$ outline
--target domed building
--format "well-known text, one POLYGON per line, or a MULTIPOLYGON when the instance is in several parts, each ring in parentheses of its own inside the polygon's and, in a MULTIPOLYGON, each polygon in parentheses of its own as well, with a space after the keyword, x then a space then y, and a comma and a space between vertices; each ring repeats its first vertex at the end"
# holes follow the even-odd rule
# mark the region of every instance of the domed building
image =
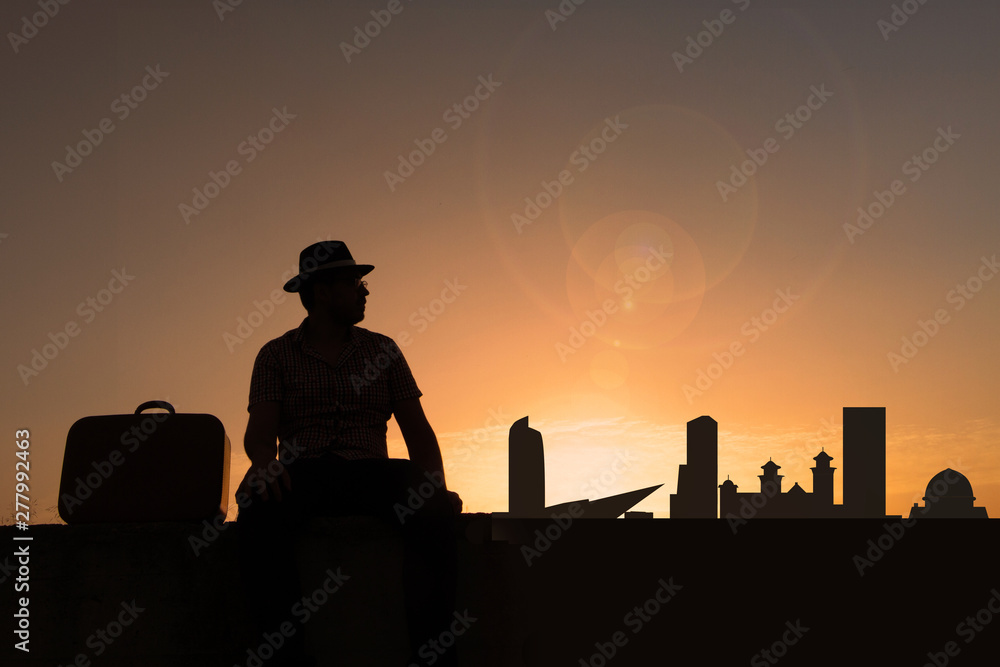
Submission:
POLYGON ((908 518, 988 518, 986 507, 974 507, 975 497, 970 483, 964 475, 952 469, 948 468, 935 475, 928 484, 923 498, 925 505, 921 507, 915 502, 908 518))

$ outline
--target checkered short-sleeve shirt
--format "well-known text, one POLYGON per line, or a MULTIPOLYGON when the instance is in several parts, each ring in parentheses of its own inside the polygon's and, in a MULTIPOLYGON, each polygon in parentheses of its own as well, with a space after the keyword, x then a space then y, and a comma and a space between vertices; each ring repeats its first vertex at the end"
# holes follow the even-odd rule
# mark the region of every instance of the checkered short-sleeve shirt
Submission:
POLYGON ((278 401, 281 406, 278 438, 282 442, 294 441, 302 449, 299 458, 316 458, 329 451, 347 459, 388 458, 386 432, 394 401, 422 396, 399 348, 391 338, 356 326, 351 327, 351 339, 333 366, 304 341, 305 319, 299 327, 264 345, 256 358, 251 379, 248 409, 260 401, 278 401))

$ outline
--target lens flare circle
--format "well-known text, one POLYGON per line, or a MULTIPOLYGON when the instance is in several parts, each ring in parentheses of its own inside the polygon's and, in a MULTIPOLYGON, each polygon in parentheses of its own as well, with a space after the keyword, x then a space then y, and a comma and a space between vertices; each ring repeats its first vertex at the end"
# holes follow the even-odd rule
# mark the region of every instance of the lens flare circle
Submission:
POLYGON ((697 315, 706 288, 704 263, 697 245, 688 233, 669 218, 649 211, 621 211, 596 221, 574 245, 567 267, 566 294, 578 323, 576 330, 582 338, 595 338, 614 348, 634 349, 649 348, 664 344, 682 333, 697 315))

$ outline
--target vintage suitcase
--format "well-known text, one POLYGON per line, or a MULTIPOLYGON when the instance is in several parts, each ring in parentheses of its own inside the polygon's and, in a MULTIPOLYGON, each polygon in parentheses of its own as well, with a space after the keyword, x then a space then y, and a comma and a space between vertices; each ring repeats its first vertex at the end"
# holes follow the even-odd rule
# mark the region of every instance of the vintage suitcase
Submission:
POLYGON ((140 404, 134 414, 83 417, 73 424, 68 433, 60 483, 58 509, 61 517, 69 524, 120 522, 199 521, 225 515, 228 507, 230 443, 220 419, 208 414, 176 414, 172 405, 163 401, 150 401, 140 404), (162 408, 168 412, 143 412, 150 408, 162 408))

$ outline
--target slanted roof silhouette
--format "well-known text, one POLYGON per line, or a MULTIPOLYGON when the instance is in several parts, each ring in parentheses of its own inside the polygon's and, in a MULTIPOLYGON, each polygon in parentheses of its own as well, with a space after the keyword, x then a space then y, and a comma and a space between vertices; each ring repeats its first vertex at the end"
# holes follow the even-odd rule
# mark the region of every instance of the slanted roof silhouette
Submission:
POLYGON ((661 484, 592 501, 587 499, 572 501, 546 507, 544 501, 545 497, 544 460, 542 437, 537 430, 529 428, 527 415, 512 425, 509 432, 509 513, 494 513, 494 515, 510 518, 550 518, 552 514, 564 512, 574 503, 579 505, 583 513, 581 518, 617 518, 660 487, 661 484))

